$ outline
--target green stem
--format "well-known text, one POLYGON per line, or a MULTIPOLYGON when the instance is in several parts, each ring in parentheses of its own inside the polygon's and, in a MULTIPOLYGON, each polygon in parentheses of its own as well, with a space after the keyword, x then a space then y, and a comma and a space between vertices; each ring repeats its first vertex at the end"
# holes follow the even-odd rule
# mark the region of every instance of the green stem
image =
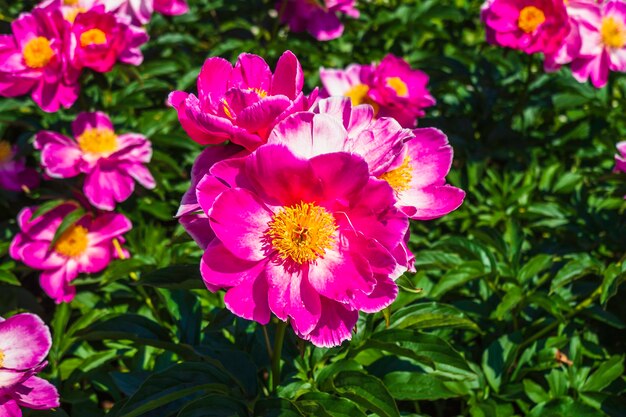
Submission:
POLYGON ((280 382, 280 365, 282 353, 282 348, 287 327, 287 322, 279 321, 276 326, 275 333, 274 344, 271 361, 271 384, 272 392, 275 392, 280 382))

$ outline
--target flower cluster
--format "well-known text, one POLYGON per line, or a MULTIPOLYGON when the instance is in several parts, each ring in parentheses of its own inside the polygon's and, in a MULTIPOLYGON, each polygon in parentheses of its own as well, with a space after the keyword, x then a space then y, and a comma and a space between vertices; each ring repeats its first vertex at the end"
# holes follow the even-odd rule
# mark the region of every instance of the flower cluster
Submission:
POLYGON ((42 410, 59 407, 59 395, 55 387, 45 380, 35 376, 48 364, 45 360, 51 347, 52 341, 49 329, 39 317, 28 313, 13 316, 7 319, 0 318, 0 416, 13 417, 22 417, 21 407, 42 410))
POLYGON ((413 70, 405 60, 389 53, 379 64, 362 65, 352 64, 344 70, 330 69, 320 69, 320 77, 324 88, 323 95, 328 96, 344 96, 350 98, 353 105, 368 104, 372 106, 377 117, 391 117, 397 120, 403 127, 410 128, 415 127, 417 118, 424 116, 424 109, 435 104, 435 100, 430 94, 427 88, 429 76, 420 70, 413 70))
POLYGON ((582 83, 590 80, 595 87, 600 88, 606 85, 610 71, 626 72, 626 0, 527 0, 523 1, 511 0, 488 0, 482 7, 482 19, 486 25, 487 39, 490 43, 521 50, 527 53, 543 53, 545 58, 544 67, 546 71, 556 71, 564 65, 569 65, 575 79, 582 83))
MULTIPOLYGON (((367 104, 355 104, 347 97, 330 97, 308 105, 313 98, 302 96, 303 77, 298 61, 289 51, 280 58, 274 75, 260 57, 247 54, 240 56, 234 70, 225 60, 211 57, 203 67, 198 80, 199 97, 176 91, 170 97, 170 104, 177 109, 181 124, 191 138, 200 143, 218 145, 207 147, 196 160, 192 172, 192 186, 183 198, 179 212, 181 223, 205 251, 201 261, 201 273, 208 290, 226 289, 225 302, 230 310, 241 317, 266 324, 273 314, 281 320, 288 321, 298 336, 319 346, 335 346, 350 338, 360 312, 376 312, 388 306, 397 296, 396 279, 407 270, 413 270, 413 258, 407 245, 410 219, 426 220, 443 216, 461 205, 465 192, 444 182, 452 161, 452 150, 445 135, 436 129, 406 129, 394 118, 380 115, 380 109, 367 104)), ((396 108, 415 97, 410 77, 403 95, 397 95, 396 108)), ((403 83, 401 77, 414 75, 409 70, 383 67, 385 73, 403 83)), ((391 108, 395 107, 390 96, 374 95, 391 108)))
POLYGON ((359 18, 359 12, 356 7, 356 0, 278 0, 276 6, 282 23, 286 23, 291 31, 296 32, 301 32, 306 31, 320 41, 326 41, 338 38, 343 34, 344 27, 337 15, 340 14, 345 14, 353 18, 359 18))

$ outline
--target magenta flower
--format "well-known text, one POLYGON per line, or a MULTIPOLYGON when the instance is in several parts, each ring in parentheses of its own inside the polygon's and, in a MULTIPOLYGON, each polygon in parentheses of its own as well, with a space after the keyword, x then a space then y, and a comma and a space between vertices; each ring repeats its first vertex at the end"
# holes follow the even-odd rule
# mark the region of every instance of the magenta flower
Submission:
POLYGON ((358 156, 343 152, 320 155, 309 159, 300 159, 283 145, 267 144, 245 157, 228 159, 215 164, 196 187, 198 202, 207 216, 216 237, 206 250, 201 262, 201 273, 208 288, 213 291, 223 288, 227 289, 224 300, 228 308, 238 316, 267 324, 272 312, 283 321, 289 320, 296 334, 318 346, 335 346, 350 338, 360 311, 376 312, 389 305, 397 296, 397 288, 392 278, 397 262, 392 252, 403 241, 408 230, 408 218, 395 208, 393 191, 387 183, 370 176, 366 162, 358 156))
POLYGON ((37 171, 31 168, 27 167, 24 158, 17 157, 17 147, 5 141, 0 140, 0 188, 10 191, 22 191, 25 189, 31 189, 35 188, 39 185, 40 179, 37 171))
POLYGON ((107 72, 111 70, 117 61, 132 65, 140 65, 144 59, 139 47, 148 41, 148 36, 144 29, 130 25, 130 18, 105 11, 105 5, 97 5, 86 11, 76 14, 70 32, 70 55, 73 65, 77 68, 87 67, 99 72, 107 72))
POLYGON ((377 65, 351 65, 344 70, 320 69, 320 76, 327 96, 342 96, 349 97, 354 105, 367 104, 372 106, 377 117, 393 117, 404 127, 410 128, 415 126, 417 118, 424 116, 424 109, 435 104, 435 100, 430 94, 427 88, 429 78, 423 71, 413 70, 407 62, 401 58, 389 54, 377 65))
POLYGON ((296 32, 301 32, 306 31, 320 41, 326 41, 338 38, 343 34, 344 27, 337 15, 340 14, 345 14, 353 18, 358 18, 360 14, 356 7, 356 0, 279 0, 275 6, 279 12, 281 23, 286 23, 291 31, 296 32))
POLYGON ((40 284, 43 290, 57 303, 70 302, 74 297, 77 289, 69 284, 81 273, 94 273, 103 271, 112 259, 129 256, 126 251, 116 248, 114 241, 116 239, 118 245, 124 242, 122 235, 132 228, 131 222, 123 215, 114 213, 107 213, 99 216, 85 215, 62 233, 58 239, 53 243, 54 236, 63 219, 77 207, 73 204, 65 203, 31 221, 37 207, 25 207, 18 215, 18 224, 21 230, 11 242, 9 253, 13 259, 21 261, 30 267, 41 271, 40 284))
POLYGON ((166 15, 181 15, 188 12, 188 6, 185 0, 96 0, 101 4, 105 4, 108 10, 114 10, 121 14, 125 14, 131 17, 133 24, 145 25, 149 22, 154 11, 166 15))
POLYGON ((295 55, 288 50, 280 58, 273 74, 265 61, 259 56, 244 53, 240 55, 234 68, 228 61, 217 57, 207 59, 203 66, 197 81, 198 96, 180 91, 176 91, 170 94, 168 101, 177 110, 180 123, 189 136, 195 141, 203 145, 220 143, 229 140, 252 151, 265 142, 273 127, 287 116, 296 112, 308 109, 317 96, 316 90, 308 97, 302 93, 304 78, 302 69, 295 55))
POLYGON ((610 0, 599 5, 588 4, 578 18, 579 22, 578 28, 580 33, 581 45, 578 55, 571 63, 572 75, 580 82, 586 82, 589 78, 595 87, 600 88, 606 85, 610 71, 626 72, 626 3, 619 0, 610 0))
POLYGON ((404 129, 392 118, 373 119, 372 106, 362 105, 353 108, 348 98, 331 97, 320 101, 313 112, 299 113, 291 116, 277 126, 268 140, 268 144, 279 143, 286 145, 298 156, 308 158, 328 153, 343 151, 361 155, 368 164, 370 175, 386 181, 393 188, 397 207, 414 220, 428 220, 440 217, 458 208, 463 203, 465 192, 446 183, 445 178, 451 167, 454 152, 442 132, 434 128, 404 129))
POLYGON ((570 0, 566 2, 566 8, 569 18, 570 26, 570 30, 567 36, 563 41, 558 49, 554 52, 545 54, 544 69, 548 72, 556 71, 564 65, 571 63, 580 53, 582 42, 580 28, 584 21, 586 16, 598 8, 596 0, 570 0))
POLYGON ((615 156, 615 172, 621 172, 626 173, 626 141, 621 141, 616 146, 618 152, 615 156))
POLYGON ((521 50, 529 54, 540 52, 549 54, 558 50, 569 31, 569 21, 564 0, 487 0, 482 7, 481 17, 486 26, 487 41, 492 44, 496 44, 505 47, 521 50))
POLYGON ((62 106, 68 109, 75 101, 79 93, 78 71, 72 68, 67 57, 67 44, 66 39, 70 24, 64 20, 60 11, 36 8, 30 13, 23 13, 11 24, 13 35, 0 35, 0 97, 15 97, 30 93, 33 99, 44 111, 55 112, 62 106))
POLYGON ((49 329, 38 316, 28 313, 23 313, 11 317, 5 320, 0 316, 0 417, 22 417, 21 407, 42 410, 60 407, 59 395, 55 387, 45 380, 34 376, 46 366, 45 359, 50 349, 52 343, 49 329))
POLYGON ((85 195, 91 204, 102 210, 113 210, 116 204, 125 201, 134 191, 134 180, 149 189, 155 188, 155 181, 145 165, 150 161, 152 153, 151 144, 143 135, 132 133, 116 135, 110 120, 103 112, 80 113, 72 124, 74 139, 52 131, 40 131, 35 138, 35 148, 41 150, 41 163, 48 175, 54 178, 70 178, 82 173, 86 175, 83 190, 85 195))

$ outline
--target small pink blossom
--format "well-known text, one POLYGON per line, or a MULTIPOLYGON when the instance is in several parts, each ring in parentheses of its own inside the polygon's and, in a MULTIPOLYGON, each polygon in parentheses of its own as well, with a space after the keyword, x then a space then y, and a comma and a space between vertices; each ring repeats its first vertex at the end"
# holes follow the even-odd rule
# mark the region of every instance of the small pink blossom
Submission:
POLYGON ((404 241, 408 228, 408 218, 395 208, 393 191, 388 184, 369 175, 367 163, 359 156, 344 152, 325 154, 308 159, 297 157, 283 144, 266 144, 246 157, 226 159, 213 165, 196 187, 197 200, 208 219, 216 237, 207 247, 201 262, 201 273, 209 290, 226 289, 225 304, 235 315, 267 324, 272 313, 282 320, 289 321, 298 336, 318 346, 336 346, 350 338, 360 311, 375 312, 387 307, 397 296, 397 288, 392 277, 398 264, 392 252, 404 241))
POLYGON ((65 21, 60 11, 56 9, 35 8, 31 13, 23 13, 11 24, 13 35, 0 35, 0 97, 15 97, 30 93, 33 99, 44 111, 55 112, 61 107, 70 108, 75 101, 79 92, 78 78, 79 72, 71 66, 67 54, 67 38, 70 24, 65 21))
POLYGON ((124 242, 122 235, 133 227, 130 222, 124 215, 113 213, 106 213, 95 217, 87 214, 60 234, 57 240, 53 243, 54 236, 65 217, 76 209, 75 204, 65 203, 32 220, 37 207, 25 207, 18 215, 18 224, 21 230, 11 242, 9 254, 13 259, 21 261, 31 268, 41 270, 40 284, 46 294, 58 303, 69 302, 74 298, 77 289, 69 284, 81 273, 94 273, 102 271, 113 258, 129 256, 126 251, 119 252, 115 247, 114 238, 120 243, 124 242))
POLYGON ((47 364, 45 360, 52 345, 50 330, 38 316, 28 313, 23 313, 4 319, 0 316, 0 417, 22 417, 21 407, 39 410, 51 409, 60 406, 58 393, 55 387, 47 381, 36 376, 47 364))
POLYGON ((308 98, 302 92, 304 77, 300 64, 294 54, 287 50, 280 58, 273 74, 266 62, 259 56, 245 53, 240 55, 234 68, 228 61, 217 57, 207 59, 203 66, 197 81, 198 96, 180 91, 171 92, 167 102, 177 110, 180 123, 191 139, 203 145, 220 143, 229 140, 251 151, 266 142, 268 136, 274 126, 290 114, 308 109, 317 97, 316 89, 308 98))
POLYGON ((393 117, 404 127, 414 127, 417 123, 416 119, 425 115, 424 109, 435 104, 435 100, 430 94, 427 88, 429 76, 420 70, 413 70, 407 62, 401 58, 388 53, 378 65, 350 65, 344 70, 320 69, 320 77, 325 89, 325 96, 344 96, 349 97, 354 105, 367 104, 372 106, 377 117, 393 117))
POLYGON ((37 171, 32 168, 27 167, 24 158, 17 156, 17 147, 5 141, 0 140, 0 188, 10 191, 21 191, 25 189, 31 189, 35 188, 39 185, 40 179, 37 171))
POLYGON ((125 201, 134 191, 134 180, 149 189, 155 188, 155 181, 145 165, 150 161, 152 153, 151 144, 143 135, 132 133, 116 135, 112 124, 108 116, 100 112, 79 114, 72 124, 73 138, 51 131, 40 131, 35 138, 35 148, 41 150, 41 163, 47 175, 54 178, 70 178, 82 173, 86 175, 83 190, 85 195, 91 204, 102 210, 113 210, 116 204, 125 201))
POLYGON ((288 24, 290 30, 294 32, 301 32, 306 31, 318 40, 322 41, 326 41, 338 38, 343 34, 344 27, 338 17, 338 14, 345 14, 353 18, 358 18, 360 14, 356 7, 356 0, 279 0, 276 5, 277 10, 279 11, 281 22, 288 24))
POLYGON ((626 140, 621 142, 617 143, 616 147, 618 152, 615 156, 615 172, 619 172, 626 173, 626 140))
POLYGON ((559 49, 569 31, 569 21, 564 0, 488 0, 482 5, 481 17, 486 27, 487 42, 505 47, 521 50, 529 54, 540 52, 550 54, 559 49))

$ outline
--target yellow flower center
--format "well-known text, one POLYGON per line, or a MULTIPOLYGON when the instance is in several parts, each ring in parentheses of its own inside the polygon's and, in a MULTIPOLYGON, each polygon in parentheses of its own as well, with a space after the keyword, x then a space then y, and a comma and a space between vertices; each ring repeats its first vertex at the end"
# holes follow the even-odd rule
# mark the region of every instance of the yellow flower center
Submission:
POLYGON ((358 84, 353 87, 345 93, 346 97, 350 98, 353 106, 359 105, 365 103, 368 98, 369 87, 364 84, 358 84))
POLYGON ((332 248, 336 241, 335 232, 337 228, 333 215, 323 208, 313 203, 306 203, 302 202, 292 206, 283 208, 273 216, 272 220, 268 223, 269 228, 266 234, 271 240, 272 246, 283 260, 290 259, 299 264, 311 262, 324 255, 327 249, 332 248))
POLYGON ((621 22, 612 17, 606 17, 602 20, 601 29, 601 35, 603 44, 609 47, 616 48, 622 48, 626 43, 626 29, 625 24, 621 22))
POLYGON ((92 45, 100 45, 105 44, 107 40, 106 35, 102 30, 95 28, 86 31, 81 34, 80 39, 81 46, 84 47, 92 45))
POLYGON ((88 246, 88 239, 87 235, 88 231, 85 227, 78 225, 73 225, 60 236, 55 245, 54 249, 56 252, 68 257, 78 257, 84 253, 88 246))
POLYGON ((398 96, 405 97, 408 95, 408 87, 407 85, 401 78, 397 77, 390 77, 385 80, 387 81, 386 82, 387 86, 391 88, 395 91, 398 96))
POLYGON ((409 158, 410 157, 406 156, 403 161, 402 165, 397 168, 382 174, 377 178, 387 181, 392 188, 396 194, 408 190, 410 187, 410 182, 413 176, 412 175, 411 167, 409 163, 409 158))
POLYGON ((266 97, 268 94, 268 92, 262 89, 258 88, 249 88, 249 90, 254 91, 261 99, 266 97))
POLYGON ((5 354, 4 353, 1 349, 0 352, 0 370, 3 367, 4 363, 5 354))
POLYGON ((74 23, 75 20, 78 15, 85 12, 86 10, 85 8, 76 6, 73 6, 70 10, 65 12, 64 18, 71 23, 74 23))
POLYGON ((10 159, 11 159, 12 153, 12 148, 9 142, 4 141, 0 141, 0 162, 4 162, 10 159))
POLYGON ((27 66, 31 68, 43 68, 48 64, 54 55, 54 52, 50 45, 50 41, 44 37, 41 36, 34 38, 27 42, 22 52, 24 60, 27 66))
POLYGON ((224 112, 229 119, 234 120, 234 118, 232 112, 228 103, 226 100, 227 99, 222 98, 221 100, 223 109, 224 112))
POLYGON ((76 6, 78 4, 79 0, 63 0, 63 4, 67 6, 76 6))
POLYGON ((543 11, 534 6, 527 6, 522 9, 519 16, 518 23, 518 27, 523 31, 527 33, 531 33, 535 31, 546 20, 545 15, 543 11))
POLYGON ((77 141, 81 150, 86 153, 94 154, 98 155, 112 153, 117 149, 117 137, 112 130, 105 128, 87 128, 77 139, 77 141))

